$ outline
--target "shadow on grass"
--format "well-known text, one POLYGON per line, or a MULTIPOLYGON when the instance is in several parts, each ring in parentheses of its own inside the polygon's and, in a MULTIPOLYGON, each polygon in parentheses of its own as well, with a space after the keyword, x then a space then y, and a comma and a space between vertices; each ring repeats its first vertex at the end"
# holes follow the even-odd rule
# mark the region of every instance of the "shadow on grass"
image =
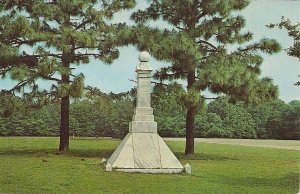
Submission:
POLYGON ((55 149, 9 149, 5 150, 0 150, 0 156, 46 156, 51 155, 56 153, 58 151, 55 149))
POLYGON ((235 187, 269 187, 273 189, 290 188, 291 190, 295 189, 295 193, 297 191, 298 181, 298 173, 292 172, 291 172, 286 175, 281 177, 273 178, 259 177, 251 176, 247 176, 245 173, 243 176, 223 175, 218 175, 216 180, 216 175, 208 177, 192 174, 192 176, 196 177, 211 183, 222 184, 223 184, 235 187))
POLYGON ((80 157, 90 158, 97 157, 101 157, 108 158, 112 154, 114 150, 106 149, 89 150, 85 149, 72 149, 68 151, 69 152, 65 154, 69 156, 80 157))
POLYGON ((63 153, 60 152, 56 149, 9 149, 5 150, 0 150, 0 156, 22 156, 41 157, 45 157, 53 155, 61 155, 75 157, 81 157, 88 158, 99 157, 103 157, 107 158, 112 154, 113 150, 105 149, 90 150, 84 149, 71 149, 67 152, 63 153))
MULTIPOLYGON (((3 155, 10 156, 29 156, 38 157, 42 156, 43 157, 53 155, 60 155, 78 157, 90 158, 99 157, 103 158, 102 157, 106 158, 110 157, 114 150, 112 149, 73 149, 71 148, 68 152, 62 153, 61 153, 56 149, 28 149, 24 148, 26 149, 12 149, 0 150, 0 155, 5 156, 3 155)), ((211 160, 215 161, 234 160, 238 160, 237 158, 224 156, 225 155, 212 154, 196 153, 193 155, 186 155, 182 152, 178 152, 174 154, 179 158, 177 159, 188 160, 211 160)))
POLYGON ((200 153, 196 153, 192 155, 185 155, 185 154, 180 152, 176 152, 175 154, 179 159, 190 160, 212 160, 216 161, 233 160, 240 160, 234 157, 230 157, 222 155, 216 154, 210 154, 200 153))
POLYGON ((73 138, 70 138, 70 141, 74 141, 78 140, 80 141, 84 140, 91 141, 111 141, 120 142, 122 139, 113 138, 109 137, 97 137, 99 138, 93 137, 77 137, 73 138))

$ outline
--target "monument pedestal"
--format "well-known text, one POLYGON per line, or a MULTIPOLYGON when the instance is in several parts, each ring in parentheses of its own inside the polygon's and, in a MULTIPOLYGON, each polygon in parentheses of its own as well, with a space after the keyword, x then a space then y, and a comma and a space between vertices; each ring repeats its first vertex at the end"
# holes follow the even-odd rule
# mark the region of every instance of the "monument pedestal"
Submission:
POLYGON ((132 172, 162 173, 179 173, 183 171, 183 167, 176 157, 169 148, 160 136, 156 133, 128 133, 116 150, 114 152, 107 162, 111 165, 113 170, 119 171, 132 172))
POLYGON ((150 105, 150 84, 151 78, 150 74, 152 70, 148 63, 147 63, 150 57, 147 52, 142 52, 139 57, 141 62, 137 69, 138 78, 137 97, 137 102, 132 121, 129 124, 129 132, 108 160, 106 168, 108 172, 113 170, 117 171, 132 172, 157 173, 178 173, 183 172, 184 169, 182 165, 164 141, 157 133, 157 124, 154 120, 153 110, 150 105))

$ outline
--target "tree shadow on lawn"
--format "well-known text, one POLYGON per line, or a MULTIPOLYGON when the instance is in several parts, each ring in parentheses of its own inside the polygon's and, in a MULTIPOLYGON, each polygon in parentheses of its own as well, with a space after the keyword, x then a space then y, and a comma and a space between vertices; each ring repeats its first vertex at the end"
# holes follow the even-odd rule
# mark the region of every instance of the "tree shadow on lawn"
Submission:
MULTIPOLYGON (((277 189, 275 188, 281 189, 285 188, 285 191, 288 187, 290 189, 295 188, 297 191, 298 181, 298 173, 294 172, 289 172, 284 176, 275 178, 271 176, 267 178, 266 177, 248 176, 245 174, 241 177, 242 176, 226 175, 220 175, 220 174, 212 176, 206 177, 202 175, 198 175, 192 174, 192 176, 199 178, 200 178, 204 181, 212 183, 230 185, 228 186, 235 187, 265 187, 263 188, 269 187, 275 190, 277 189)), ((239 172, 242 173, 244 172, 239 172)))
POLYGON ((26 149, 12 149, 0 150, 0 156, 22 156, 41 157, 48 157, 52 155, 61 155, 75 157, 82 157, 86 158, 101 157, 107 158, 111 155, 114 150, 106 149, 92 149, 94 150, 86 149, 71 149, 67 152, 63 153, 60 152, 56 149, 28 149, 24 148, 26 149))
POLYGON ((77 136, 79 137, 70 138, 70 141, 78 140, 81 141, 113 141, 118 142, 122 141, 122 139, 109 137, 81 137, 77 136))
POLYGON ((17 149, 13 148, 11 149, 0 150, 0 156, 31 156, 35 157, 44 156, 42 157, 48 156, 54 154, 58 151, 54 149, 21 149, 17 149))
POLYGON ((185 160, 211 160, 216 161, 233 160, 239 160, 238 158, 234 157, 230 157, 222 155, 216 154, 199 153, 196 153, 192 155, 185 155, 184 153, 180 152, 175 152, 177 153, 173 153, 177 156, 177 158, 185 160))
POLYGON ((90 158, 97 157, 106 158, 110 157, 114 150, 108 149, 96 149, 92 150, 88 149, 71 149, 65 154, 69 156, 80 157, 90 158))
MULTIPOLYGON (((20 149, 14 148, 9 148, 11 149, 0 150, 0 156, 26 156, 41 157, 45 157, 53 155, 61 155, 74 157, 95 158, 93 157, 109 158, 113 152, 115 150, 113 149, 90 149, 86 148, 82 149, 78 148, 72 148, 67 152, 63 153, 59 152, 57 148, 53 149, 46 148, 42 149, 34 149, 18 148, 20 149)), ((233 160, 238 160, 237 158, 224 156, 225 155, 213 154, 200 153, 196 153, 193 155, 186 155, 182 152, 176 152, 175 155, 179 158, 177 159, 188 160, 212 160, 216 161, 233 160)))

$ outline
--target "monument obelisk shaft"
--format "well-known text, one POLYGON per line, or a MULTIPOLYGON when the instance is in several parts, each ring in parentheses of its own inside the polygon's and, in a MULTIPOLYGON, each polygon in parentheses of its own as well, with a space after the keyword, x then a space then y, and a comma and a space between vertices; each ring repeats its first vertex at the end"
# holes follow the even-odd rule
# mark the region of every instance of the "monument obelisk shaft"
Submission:
POLYGON ((153 108, 151 108, 150 85, 152 68, 149 66, 148 61, 150 57, 148 53, 145 52, 144 55, 140 55, 139 59, 141 61, 136 70, 137 74, 137 91, 136 108, 134 109, 134 113, 133 117, 132 122, 129 123, 129 132, 138 133, 157 133, 157 123, 154 121, 153 108))

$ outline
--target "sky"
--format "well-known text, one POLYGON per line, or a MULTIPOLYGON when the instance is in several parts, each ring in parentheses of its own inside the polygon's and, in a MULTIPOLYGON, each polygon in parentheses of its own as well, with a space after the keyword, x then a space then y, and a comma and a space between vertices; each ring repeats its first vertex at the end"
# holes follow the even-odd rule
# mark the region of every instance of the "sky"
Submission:
MULTIPOLYGON (((283 29, 270 29, 265 26, 271 23, 279 23, 282 16, 290 19, 293 23, 300 22, 300 1, 292 0, 253 0, 248 7, 240 12, 239 14, 245 17, 246 21, 246 25, 245 30, 254 33, 254 41, 258 41, 263 38, 274 38, 281 44, 282 48, 288 48, 293 44, 293 40, 287 35, 287 31, 283 29)), ((138 59, 139 51, 133 46, 119 48, 120 54, 119 58, 110 65, 104 64, 103 62, 93 60, 88 64, 83 64, 79 66, 74 70, 75 74, 83 73, 85 76, 85 85, 89 85, 100 89, 105 92, 112 92, 116 93, 128 91, 137 84, 129 80, 136 77, 135 69, 139 62, 138 59)), ((300 87, 292 85, 299 79, 297 75, 300 75, 300 61, 296 58, 288 56, 283 49, 280 53, 273 55, 264 55, 264 61, 261 67, 262 73, 261 77, 271 77, 279 88, 279 98, 287 102, 294 100, 300 100, 300 87)), ((130 25, 134 23, 128 20, 131 12, 124 11, 117 14, 114 18, 114 22, 125 22, 130 25)), ((154 70, 158 69, 169 64, 151 58, 150 63, 154 70)), ((7 89, 13 87, 14 82, 8 79, 4 80, 0 80, 0 89, 7 89)), ((138 0, 137 8, 142 9, 147 6, 147 1, 142 0, 138 0)), ((158 26, 165 29, 166 25, 160 21, 154 23, 150 23, 151 26, 158 26)), ((47 87, 52 84, 49 82, 41 82, 42 86, 47 87)), ((212 95, 206 92, 206 96, 211 97, 212 95)))

